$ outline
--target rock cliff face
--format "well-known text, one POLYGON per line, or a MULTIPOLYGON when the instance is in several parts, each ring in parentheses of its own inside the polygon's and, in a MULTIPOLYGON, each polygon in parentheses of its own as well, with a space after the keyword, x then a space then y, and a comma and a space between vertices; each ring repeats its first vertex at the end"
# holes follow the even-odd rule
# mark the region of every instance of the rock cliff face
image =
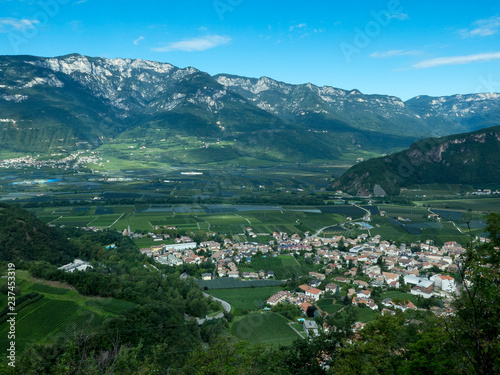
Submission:
POLYGON ((379 131, 389 134, 400 135, 407 131, 412 135, 421 136, 439 136, 475 130, 484 127, 495 125, 500 122, 500 94, 494 93, 459 95, 440 97, 419 96, 404 102, 397 97, 380 95, 365 95, 357 90, 347 90, 326 86, 320 87, 310 84, 294 85, 276 81, 266 77, 258 79, 226 75, 217 75, 216 80, 229 89, 252 101, 255 105, 288 121, 302 123, 310 119, 324 118, 317 125, 324 128, 329 121, 332 129, 339 122, 348 124, 352 127, 367 130, 379 131))
POLYGON ((422 96, 404 102, 397 97, 380 95, 365 95, 357 90, 345 90, 328 86, 320 87, 310 84, 293 85, 264 77, 258 79, 226 75, 211 76, 192 67, 182 69, 167 63, 127 59, 108 59, 75 54, 52 58, 25 56, 0 56, 0 147, 5 150, 36 153, 69 152, 80 149, 95 149, 119 138, 134 139, 140 136, 150 139, 152 133, 165 137, 186 139, 182 146, 186 153, 196 153, 200 156, 191 160, 204 160, 207 152, 191 146, 200 141, 195 137, 205 137, 208 143, 226 144, 219 158, 230 160, 257 154, 268 160, 297 162, 340 158, 342 154, 364 151, 381 153, 399 150, 427 135, 439 136, 487 127, 500 122, 500 95, 492 94, 456 95, 452 97, 433 98, 422 96))
POLYGON ((401 187, 407 187, 414 184, 439 183, 468 184, 473 185, 482 184, 500 184, 500 125, 470 133, 438 138, 428 138, 415 143, 407 150, 381 158, 372 159, 353 166, 334 183, 333 187, 350 193, 359 195, 374 194, 374 189, 377 184, 390 194, 398 194, 401 187))

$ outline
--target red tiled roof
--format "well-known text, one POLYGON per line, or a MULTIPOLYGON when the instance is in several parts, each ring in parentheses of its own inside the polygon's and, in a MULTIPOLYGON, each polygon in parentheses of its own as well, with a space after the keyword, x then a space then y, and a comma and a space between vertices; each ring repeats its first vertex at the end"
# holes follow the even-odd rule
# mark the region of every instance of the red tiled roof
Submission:
POLYGON ((307 302, 303 302, 300 306, 301 309, 306 312, 308 308, 308 307, 313 306, 307 302))

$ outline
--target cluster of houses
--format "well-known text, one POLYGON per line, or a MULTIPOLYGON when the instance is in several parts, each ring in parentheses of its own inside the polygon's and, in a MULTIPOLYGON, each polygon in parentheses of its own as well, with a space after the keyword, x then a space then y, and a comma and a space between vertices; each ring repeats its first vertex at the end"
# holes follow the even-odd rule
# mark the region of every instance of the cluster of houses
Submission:
MULTIPOLYGON (((0 168, 10 168, 14 169, 33 168, 39 169, 43 168, 62 169, 66 170, 71 169, 79 169, 80 166, 84 166, 88 164, 97 163, 100 159, 95 152, 92 152, 87 156, 82 155, 84 151, 80 151, 61 158, 59 157, 64 155, 59 153, 50 155, 56 158, 42 159, 38 159, 28 155, 23 157, 1 160, 0 163, 0 168)), ((1 118, 0 122, 2 122, 1 118)))
POLYGON ((466 195, 485 195, 500 194, 500 192, 498 189, 494 191, 493 191, 490 189, 478 189, 474 192, 470 193, 466 193, 466 195))
POLYGON ((177 238, 175 244, 164 244, 141 249, 142 253, 154 258, 161 263, 170 265, 189 264, 198 264, 209 259, 214 263, 214 276, 223 277, 259 279, 273 278, 275 269, 260 270, 253 272, 240 272, 238 266, 242 264, 250 263, 257 254, 264 257, 275 257, 279 254, 294 254, 299 253, 318 265, 324 265, 324 271, 314 278, 322 280, 321 275, 325 277, 333 272, 344 271, 344 277, 353 278, 360 272, 369 277, 370 281, 368 286, 385 286, 398 288, 404 278, 404 283, 412 286, 411 293, 427 298, 444 291, 450 293, 455 291, 454 281, 449 275, 433 276, 430 280, 420 275, 427 274, 430 270, 444 272, 458 272, 458 266, 454 261, 466 250, 456 242, 447 242, 441 247, 435 246, 432 242, 404 244, 399 246, 383 240, 378 236, 370 237, 365 233, 355 238, 347 238, 343 236, 335 236, 328 238, 309 236, 302 238, 296 234, 289 237, 286 233, 276 233, 272 236, 276 239, 267 244, 252 242, 240 242, 226 238, 222 242, 206 241, 198 244, 187 236, 177 238), (348 248, 339 249, 341 243, 348 248))
POLYGON ((446 273, 459 271, 455 260, 466 250, 457 242, 448 242, 441 246, 435 246, 433 242, 404 244, 397 246, 376 236, 371 237, 366 233, 353 238, 338 236, 327 238, 306 235, 303 239, 298 234, 290 235, 276 232, 272 234, 274 240, 266 244, 251 242, 240 242, 226 238, 222 242, 208 241, 198 244, 186 236, 176 239, 176 244, 152 246, 146 249, 140 249, 142 253, 155 258, 158 262, 170 265, 189 263, 198 264, 209 259, 214 263, 214 273, 202 275, 207 280, 216 277, 224 277, 248 279, 266 279, 275 277, 274 269, 263 269, 253 272, 241 272, 238 267, 252 262, 254 256, 275 257, 279 254, 293 256, 298 253, 321 267, 321 272, 309 272, 311 280, 308 285, 300 285, 301 292, 281 291, 268 299, 267 303, 272 306, 284 302, 296 305, 304 312, 326 293, 331 296, 339 292, 341 286, 353 283, 356 287, 347 289, 347 296, 354 305, 364 305, 373 310, 392 313, 394 309, 416 309, 415 305, 409 301, 393 301, 389 299, 376 303, 372 296, 373 287, 400 288, 403 284, 409 287, 409 294, 429 299, 434 296, 446 297, 457 291, 455 280, 446 273), (323 281, 332 273, 339 276, 334 277, 332 282, 323 287, 319 288, 323 281), (364 275, 363 280, 356 277, 361 273, 364 275))

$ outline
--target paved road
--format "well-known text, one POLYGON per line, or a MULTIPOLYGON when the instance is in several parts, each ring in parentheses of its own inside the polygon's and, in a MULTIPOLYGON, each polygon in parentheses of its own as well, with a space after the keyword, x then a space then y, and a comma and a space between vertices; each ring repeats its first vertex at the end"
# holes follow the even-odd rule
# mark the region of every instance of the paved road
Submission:
MULTIPOLYGON (((215 297, 211 296, 207 293, 203 293, 204 296, 208 298, 212 297, 215 301, 217 301, 221 303, 223 307, 223 310, 228 313, 231 311, 231 305, 227 302, 215 297)), ((202 325, 206 320, 210 320, 222 318, 224 316, 224 312, 222 312, 214 316, 209 317, 208 314, 205 318, 199 319, 197 319, 198 325, 202 325)))

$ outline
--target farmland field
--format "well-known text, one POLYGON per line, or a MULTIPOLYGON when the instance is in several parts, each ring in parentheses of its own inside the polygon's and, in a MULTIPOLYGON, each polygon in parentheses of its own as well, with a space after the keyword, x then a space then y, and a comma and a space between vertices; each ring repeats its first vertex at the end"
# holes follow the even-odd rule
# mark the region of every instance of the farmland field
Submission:
POLYGON ((235 322, 232 326, 231 331, 234 336, 241 340, 247 341, 251 343, 262 343, 268 345, 289 345, 296 339, 301 337, 286 323, 288 323, 286 319, 278 314, 269 312, 264 314, 258 313, 250 314, 235 322))
POLYGON ((333 304, 333 299, 321 299, 317 304, 318 307, 329 314, 333 314, 335 313, 344 307, 345 307, 345 305, 337 304, 333 304))
POLYGON ((357 320, 366 323, 376 318, 379 314, 378 312, 374 311, 367 307, 362 308, 360 307, 354 307, 354 309, 357 314, 357 320))
POLYGON ((250 227, 257 233, 263 233, 270 234, 275 231, 282 231, 302 234, 307 231, 313 231, 329 225, 333 226, 343 221, 343 216, 336 211, 349 213, 360 209, 350 206, 333 207, 334 211, 322 213, 317 209, 313 207, 309 210, 302 211, 274 206, 236 205, 227 207, 230 212, 220 213, 219 205, 199 205, 164 207, 159 205, 137 204, 133 205, 98 206, 82 207, 35 208, 29 209, 45 222, 58 226, 92 226, 122 230, 130 226, 132 231, 150 231, 156 226, 176 226, 181 230, 213 230, 221 233, 234 234, 243 233, 246 227, 250 227))
POLYGON ((382 300, 387 298, 396 299, 404 301, 404 300, 408 300, 414 303, 418 302, 417 301, 417 296, 407 293, 399 291, 386 291, 381 294, 381 298, 382 300))
POLYGON ((234 309, 234 313, 237 315, 241 314, 242 309, 255 310, 260 308, 265 305, 268 298, 282 289, 280 286, 272 286, 270 287, 229 289, 207 290, 208 293, 229 303, 234 309))
POLYGON ((292 278, 301 275, 305 275, 310 271, 307 271, 291 256, 282 255, 275 258, 271 257, 267 258, 252 257, 252 262, 240 267, 240 270, 244 272, 249 271, 257 272, 262 269, 266 272, 270 270, 274 271, 276 279, 281 280, 292 278))
POLYGON ((132 309, 137 306, 136 304, 131 302, 121 300, 105 298, 101 299, 91 299, 86 302, 86 305, 96 307, 107 312, 115 314, 121 314, 132 309))
POLYGON ((417 201, 416 204, 419 205, 428 205, 433 208, 439 209, 443 209, 462 210, 466 211, 470 209, 471 211, 492 212, 500 212, 500 197, 495 198, 478 198, 456 199, 437 200, 423 201, 417 201))
MULTIPOLYGON (((89 313, 72 301, 52 300, 46 297, 22 310, 17 317, 16 322, 16 342, 18 350, 22 351, 29 342, 34 341, 49 341, 54 335, 66 334, 70 335, 74 333, 74 328, 84 323, 89 321, 89 313), (82 315, 86 317, 86 320, 82 319, 82 315)), ((5 351, 7 348, 7 322, 0 324, 0 350, 5 351)), ((100 317, 93 322, 97 325, 104 321, 100 317)))
MULTIPOLYGON (((59 337, 73 336, 75 332, 84 327, 90 331, 97 329, 109 315, 123 313, 136 305, 132 303, 111 299, 101 299, 91 298, 81 295, 77 291, 67 288, 61 283, 54 283, 55 286, 40 283, 29 275, 28 271, 18 270, 16 276, 18 285, 23 287, 23 293, 36 292, 45 296, 43 298, 26 306, 16 315, 16 344, 19 354, 31 341, 42 342, 53 342, 59 337)), ((0 326, 0 350, 6 350, 8 322, 2 322, 0 326)), ((4 294, 0 294, 0 309, 6 306, 6 299, 4 294)))
MULTIPOLYGON (((322 234, 328 236, 339 235, 355 237, 363 232, 373 236, 379 234, 385 240, 400 242, 411 242, 432 240, 438 245, 453 240, 465 245, 470 240, 468 229, 462 225, 469 220, 481 220, 485 218, 479 211, 487 212, 493 210, 500 211, 500 198, 472 198, 468 199, 453 199, 442 201, 417 201, 417 206, 407 206, 388 204, 364 206, 372 212, 370 224, 375 227, 367 230, 344 228, 338 224, 345 222, 345 216, 360 217, 367 212, 353 205, 306 206, 270 206, 258 205, 200 204, 168 205, 139 203, 135 204, 75 207, 35 208, 29 209, 45 222, 58 226, 93 226, 121 231, 129 226, 132 231, 153 231, 156 226, 175 226, 180 231, 213 231, 225 235, 233 236, 240 241, 256 241, 265 243, 269 241, 273 232, 282 232, 303 234, 308 231, 314 234, 318 229, 326 228, 322 234), (445 219, 453 219, 462 230, 463 234, 451 224, 433 222, 428 220, 429 208, 443 214, 445 219), (409 220, 402 222, 389 222, 393 217, 401 217, 409 220), (249 226, 258 237, 250 237, 246 231, 249 226), (386 212, 385 217, 377 215, 379 209, 386 212)), ((277 278, 284 279, 295 276, 298 270, 293 264, 273 265, 277 278)), ((267 269, 266 264, 258 265, 246 265, 245 270, 267 269)), ((137 241, 138 247, 147 247, 156 243, 144 240, 137 241)), ((481 234, 485 231, 477 226, 470 234, 475 235, 481 234)), ((305 271, 301 264, 300 275, 305 271)))
POLYGON ((32 291, 42 293, 46 293, 58 295, 64 295, 70 292, 70 289, 52 287, 44 284, 33 284, 28 288, 32 291))
POLYGON ((245 280, 245 281, 235 278, 224 277, 211 280, 195 280, 202 288, 206 287, 210 290, 217 289, 223 289, 244 288, 277 286, 282 285, 283 282, 279 280, 245 280))

